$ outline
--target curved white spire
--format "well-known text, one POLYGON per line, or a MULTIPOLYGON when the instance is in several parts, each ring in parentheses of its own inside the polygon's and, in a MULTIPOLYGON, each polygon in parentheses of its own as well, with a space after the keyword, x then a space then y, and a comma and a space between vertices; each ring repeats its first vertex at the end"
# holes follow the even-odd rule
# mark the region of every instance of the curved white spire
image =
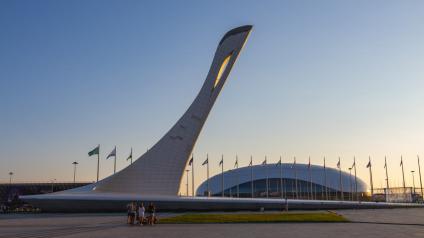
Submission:
POLYGON ((209 72, 203 85, 198 95, 185 113, 171 129, 149 150, 131 165, 119 172, 97 183, 93 192, 104 192, 133 193, 147 195, 177 195, 184 170, 194 146, 209 113, 227 78, 239 54, 245 43, 252 28, 250 25, 247 25, 233 29, 225 34, 219 44, 212 62, 209 72))

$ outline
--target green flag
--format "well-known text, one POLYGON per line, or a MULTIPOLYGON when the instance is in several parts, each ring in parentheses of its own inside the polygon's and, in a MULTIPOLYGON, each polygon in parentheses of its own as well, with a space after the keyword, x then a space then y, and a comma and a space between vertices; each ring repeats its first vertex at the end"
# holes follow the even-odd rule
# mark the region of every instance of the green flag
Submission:
POLYGON ((98 146, 89 152, 88 151, 88 156, 97 155, 99 154, 99 149, 100 145, 98 145, 98 146))

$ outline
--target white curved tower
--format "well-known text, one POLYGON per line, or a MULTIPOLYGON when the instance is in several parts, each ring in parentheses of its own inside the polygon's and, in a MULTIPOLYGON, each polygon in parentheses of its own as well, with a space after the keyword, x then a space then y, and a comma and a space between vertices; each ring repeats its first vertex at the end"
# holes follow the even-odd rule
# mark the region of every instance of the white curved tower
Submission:
POLYGON ((92 192, 133 193, 144 195, 177 195, 183 174, 190 155, 197 139, 212 107, 222 88, 239 54, 245 43, 252 28, 250 25, 247 25, 233 29, 226 33, 219 43, 208 74, 202 88, 193 102, 184 114, 172 128, 149 150, 131 165, 116 174, 98 182, 92 192))

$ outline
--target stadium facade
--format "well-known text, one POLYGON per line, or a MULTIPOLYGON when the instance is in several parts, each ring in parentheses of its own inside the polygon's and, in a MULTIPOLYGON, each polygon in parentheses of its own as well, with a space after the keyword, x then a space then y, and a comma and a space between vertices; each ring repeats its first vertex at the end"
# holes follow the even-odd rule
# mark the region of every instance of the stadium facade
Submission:
POLYGON ((365 182, 348 173, 332 168, 326 168, 317 165, 299 164, 284 164, 277 164, 255 165, 231 170, 214 176, 200 185, 196 192, 197 196, 203 196, 209 194, 213 196, 236 197, 249 198, 247 197, 262 198, 268 197, 273 198, 280 197, 294 199, 320 199, 324 200, 328 199, 333 200, 338 199, 342 200, 343 193, 343 200, 354 200, 357 196, 362 197, 367 193, 367 186, 365 182), (224 178, 224 183, 221 182, 224 178))

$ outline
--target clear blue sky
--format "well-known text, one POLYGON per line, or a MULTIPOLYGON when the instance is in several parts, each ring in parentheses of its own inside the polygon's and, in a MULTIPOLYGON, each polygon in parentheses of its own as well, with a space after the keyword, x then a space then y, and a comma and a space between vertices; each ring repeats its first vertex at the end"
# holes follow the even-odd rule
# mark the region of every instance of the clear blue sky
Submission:
POLYGON ((0 181, 8 181, 8 171, 15 171, 17 181, 72 180, 72 161, 79 161, 78 179, 94 181, 96 160, 87 156, 87 151, 101 143, 101 178, 111 174, 114 162, 103 159, 115 144, 118 148, 118 170, 127 165, 124 159, 132 146, 137 157, 156 142, 185 111, 202 85, 218 42, 225 32, 240 25, 253 24, 254 29, 211 113, 195 148, 199 181, 204 179, 204 169, 199 165, 207 152, 217 164, 210 169, 218 173, 218 157, 223 153, 228 159, 226 166, 231 167, 236 153, 240 156, 240 165, 248 164, 248 156, 253 155, 256 163, 260 163, 266 154, 271 161, 277 161, 280 153, 287 162, 296 155, 301 163, 310 155, 314 163, 322 164, 322 157, 326 155, 329 166, 335 166, 340 154, 344 170, 350 166, 354 155, 358 158, 359 175, 368 182, 365 166, 370 154, 374 160, 376 186, 382 186, 384 181, 383 167, 385 154, 388 158, 392 185, 401 185, 399 164, 401 153, 405 158, 406 179, 410 182, 410 170, 416 169, 416 154, 424 155, 424 45, 424 1, 165 1, 0 1, 0 181))

